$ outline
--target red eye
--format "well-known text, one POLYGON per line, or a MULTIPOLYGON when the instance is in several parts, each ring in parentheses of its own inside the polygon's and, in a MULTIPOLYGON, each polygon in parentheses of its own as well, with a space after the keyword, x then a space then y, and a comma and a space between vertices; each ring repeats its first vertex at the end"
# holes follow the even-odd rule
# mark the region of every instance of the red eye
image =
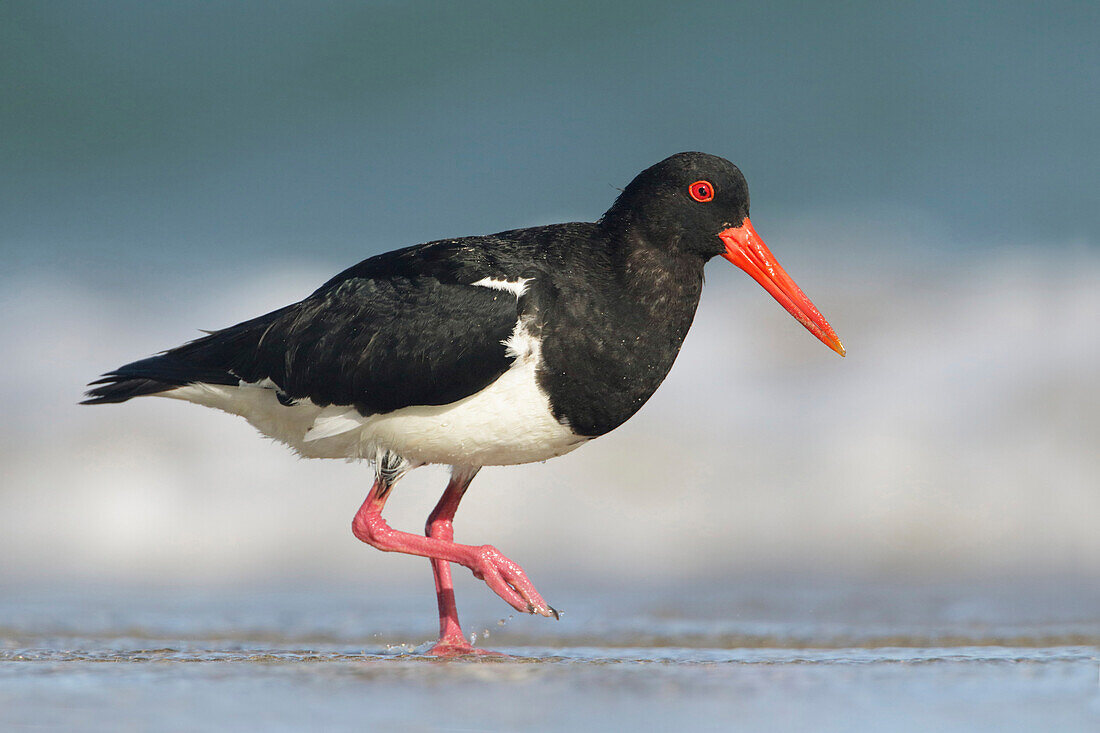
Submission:
POLYGON ((710 202, 714 197, 714 189, 712 184, 705 180, 700 180, 690 184, 688 189, 691 197, 698 202, 710 202))

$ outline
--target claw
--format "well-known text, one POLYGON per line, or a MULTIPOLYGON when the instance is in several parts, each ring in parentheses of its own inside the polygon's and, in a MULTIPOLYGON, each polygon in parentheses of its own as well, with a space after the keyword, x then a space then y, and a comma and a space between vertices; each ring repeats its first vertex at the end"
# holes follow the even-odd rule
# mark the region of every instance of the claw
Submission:
POLYGON ((526 609, 528 613, 535 614, 536 612, 536 607, 530 602, 527 603, 527 607, 526 609))
POLYGON ((551 606, 547 605, 548 610, 555 620, 560 620, 560 613, 556 609, 551 606))

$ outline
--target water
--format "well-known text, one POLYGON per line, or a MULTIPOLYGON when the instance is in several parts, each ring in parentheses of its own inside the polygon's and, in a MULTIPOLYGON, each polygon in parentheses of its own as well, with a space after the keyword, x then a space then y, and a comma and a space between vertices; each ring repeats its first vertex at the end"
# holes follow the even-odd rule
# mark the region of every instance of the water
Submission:
MULTIPOLYGON (((423 657, 435 631, 430 575, 422 559, 378 553, 355 541, 347 526, 371 479, 366 466, 296 459, 233 417, 153 398, 113 408, 76 408, 82 383, 108 368, 299 297, 337 267, 274 265, 254 276, 168 275, 101 289, 54 273, 8 278, 0 289, 5 384, 0 468, 0 729, 172 730, 433 729, 472 730, 740 729, 769 730, 1095 730, 1100 724, 1100 592, 1097 375, 1098 261, 1094 252, 1064 244, 953 257, 950 273, 937 264, 948 247, 900 259, 876 255, 874 229, 848 229, 844 262, 822 252, 787 264, 841 332, 851 356, 837 359, 738 274, 712 266, 698 319, 672 375, 637 417, 604 439, 546 464, 483 470, 455 520, 458 541, 493 543, 522 564, 563 621, 515 617, 466 572, 458 573, 458 601, 467 632, 511 659, 444 662, 423 657)), ((386 512, 393 527, 417 530, 443 487, 443 472, 424 468, 400 482, 386 512)), ((795 220, 778 239, 806 243, 813 236, 795 220)))
POLYGON ((702 584, 597 590, 561 587, 573 606, 561 621, 500 617, 502 605, 481 591, 463 593, 467 630, 508 657, 447 661, 424 657, 434 628, 429 596, 395 587, 285 586, 281 588, 7 587, 0 605, 0 723, 5 729, 156 730, 274 730, 327 729, 467 730, 746 729, 771 730, 1093 730, 1100 722, 1100 623, 1093 615, 1100 589, 1070 578, 955 584, 772 576, 729 579, 718 588, 702 584))
MULTIPOLYGON (((0 186, 0 345, 0 729, 426 729, 1097 730, 1100 377, 1100 235, 1096 4, 901 4, 813 9, 803 4, 567 4, 303 3, 50 5, 0 2, 1 85, 0 186), (514 659, 446 663, 419 657, 433 635, 431 582, 424 561, 368 551, 347 530, 370 480, 365 466, 299 461, 228 416, 155 399, 95 410, 75 407, 83 384, 105 370, 296 299, 360 258, 417 241, 598 216, 640 168, 685 148, 730 156, 750 178, 756 228, 842 336, 850 356, 835 358, 735 269, 711 264, 700 314, 671 377, 633 421, 603 439, 548 464, 482 471, 455 522, 459 541, 492 542, 524 565, 564 620, 514 618, 466 572, 456 579, 466 630, 514 659)), ((401 481, 386 514, 395 528, 418 529, 442 488, 443 474, 423 469, 401 481)))
POLYGON ((600 214, 634 173, 676 151, 697 149, 725 156, 744 167, 753 192, 754 221, 767 240, 769 225, 813 206, 847 221, 879 203, 907 211, 931 229, 942 223, 975 246, 1000 246, 1006 238, 1100 240, 1100 216, 1091 193, 1100 188, 1097 66, 1099 17, 1092 3, 999 3, 996 12, 975 1, 817 7, 793 2, 748 4, 624 2, 539 4, 404 2, 281 3, 277 11, 256 0, 225 6, 191 0, 164 5, 130 1, 106 5, 18 3, 0 4, 0 79, 6 102, 0 109, 0 159, 13 174, 0 179, 0 218, 6 263, 36 263, 81 274, 91 268, 181 269, 208 261, 244 263, 336 251, 350 260, 367 243, 372 253, 407 243, 600 214))
MULTIPOLYGON (((0 337, 7 345, 5 411, 0 454, 0 729, 265 730, 329 729, 468 730, 744 729, 767 730, 1095 730, 1100 724, 1100 614, 1097 465, 1097 340, 1088 338, 1100 312, 1095 254, 1068 246, 957 258, 952 274, 917 256, 904 261, 873 257, 873 234, 849 237, 860 267, 848 270, 824 255, 790 268, 841 331, 852 355, 838 360, 749 284, 713 268, 697 323, 666 385, 623 429, 548 464, 483 470, 457 515, 457 540, 492 543, 523 564, 546 599, 566 613, 560 622, 515 616, 465 571, 455 577, 466 633, 512 658, 446 662, 424 658, 436 628, 431 580, 424 560, 374 552, 352 538, 348 524, 370 481, 366 466, 298 460, 230 416, 152 398, 113 408, 76 408, 81 384, 100 371, 189 337, 196 326, 217 326, 290 300, 321 280, 330 270, 282 269, 232 281, 165 277, 129 288, 100 290, 52 276, 9 283, 0 337)), ((444 473, 424 468, 400 482, 386 512, 393 527, 417 530, 442 488, 444 473)))

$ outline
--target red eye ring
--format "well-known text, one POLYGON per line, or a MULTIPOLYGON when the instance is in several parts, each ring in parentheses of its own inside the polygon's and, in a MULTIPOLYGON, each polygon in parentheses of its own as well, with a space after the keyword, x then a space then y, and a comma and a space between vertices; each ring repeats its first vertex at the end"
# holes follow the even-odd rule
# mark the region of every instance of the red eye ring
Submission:
POLYGON ((713 200, 714 196, 714 187, 709 181, 703 180, 699 180, 689 185, 688 190, 690 196, 697 202, 704 203, 713 200))

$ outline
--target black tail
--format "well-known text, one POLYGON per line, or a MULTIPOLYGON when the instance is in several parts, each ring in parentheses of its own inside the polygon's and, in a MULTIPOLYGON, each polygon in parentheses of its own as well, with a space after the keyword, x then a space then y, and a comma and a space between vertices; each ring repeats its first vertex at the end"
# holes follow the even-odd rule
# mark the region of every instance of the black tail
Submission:
POLYGON ((226 369, 207 368, 188 362, 172 351, 164 354, 137 361, 123 366, 90 383, 93 388, 89 390, 81 404, 120 403, 135 397, 157 393, 196 382, 237 386, 241 380, 226 369))
POLYGON ((85 399, 80 404, 120 403, 139 396, 155 394, 193 383, 201 383, 236 386, 242 381, 256 381, 267 375, 258 373, 256 359, 258 346, 267 327, 287 309, 282 309, 251 320, 210 334, 158 355, 127 364, 90 383, 85 399))

